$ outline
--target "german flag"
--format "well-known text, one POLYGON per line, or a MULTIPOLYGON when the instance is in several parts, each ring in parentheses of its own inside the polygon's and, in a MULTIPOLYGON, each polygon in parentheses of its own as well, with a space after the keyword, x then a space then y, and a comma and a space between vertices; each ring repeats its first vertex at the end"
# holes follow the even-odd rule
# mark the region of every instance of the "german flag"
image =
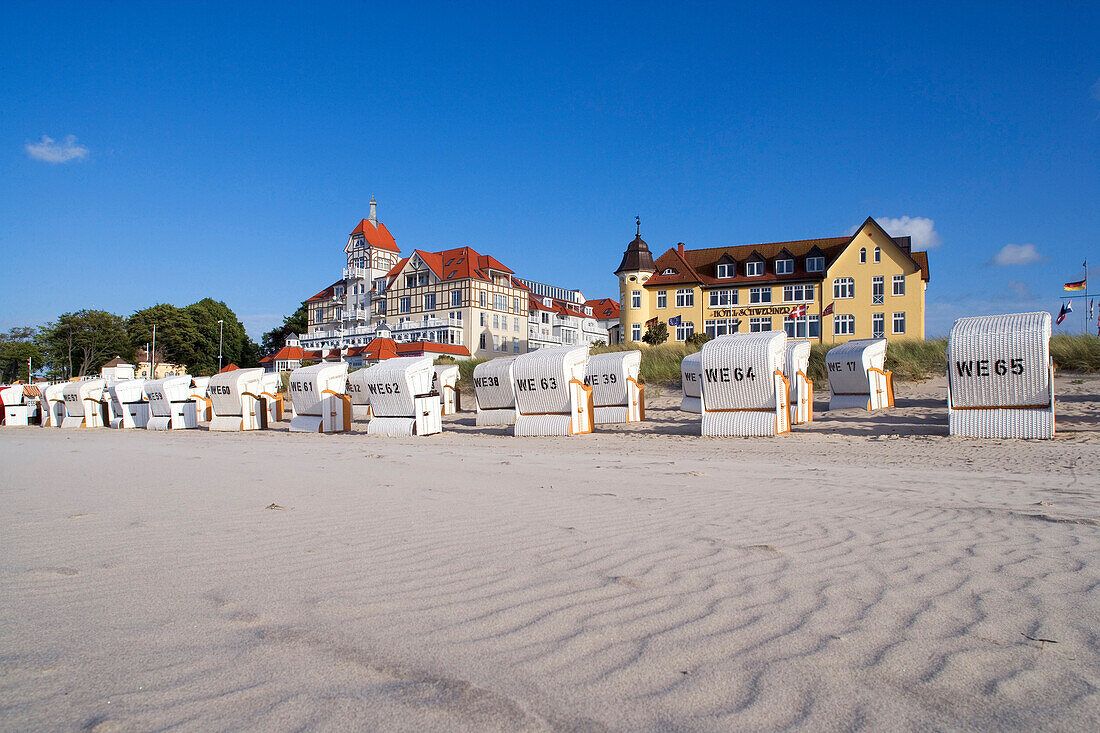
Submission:
POLYGON ((1080 281, 1072 282, 1068 282, 1064 284, 1064 291, 1082 291, 1086 289, 1087 280, 1082 280, 1080 281))

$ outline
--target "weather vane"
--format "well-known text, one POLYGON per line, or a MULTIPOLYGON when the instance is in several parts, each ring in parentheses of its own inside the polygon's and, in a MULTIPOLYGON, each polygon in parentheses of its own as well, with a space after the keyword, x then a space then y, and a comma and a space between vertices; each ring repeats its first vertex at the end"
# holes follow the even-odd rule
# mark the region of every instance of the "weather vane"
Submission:
POLYGON ((636 215, 637 232, 637 234, 640 238, 640 217, 636 215))

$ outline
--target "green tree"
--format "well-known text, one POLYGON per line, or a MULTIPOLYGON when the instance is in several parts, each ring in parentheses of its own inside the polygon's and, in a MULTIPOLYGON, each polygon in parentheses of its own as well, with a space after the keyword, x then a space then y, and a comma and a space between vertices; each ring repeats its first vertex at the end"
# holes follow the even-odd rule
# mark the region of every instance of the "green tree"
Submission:
POLYGON ((659 345, 664 343, 668 338, 668 332, 667 325, 663 322, 658 322, 648 327, 645 333, 642 337, 643 342, 652 345, 659 345))
POLYGON ((134 349, 144 348, 152 342, 152 327, 156 324, 156 348, 155 361, 182 364, 193 370, 216 363, 216 330, 214 336, 214 352, 212 361, 202 350, 209 348, 209 344, 197 328, 191 314, 185 310, 169 304, 158 304, 136 312, 127 319, 125 328, 134 349))
POLYGON ((41 350, 34 340, 36 328, 30 327, 19 327, 10 329, 6 334, 0 334, 0 382, 10 383, 18 380, 29 381, 31 371, 43 368, 43 355, 41 350), (31 370, 28 370, 28 359, 32 360, 31 370))
POLYGON ((701 347, 712 338, 704 332, 696 332, 687 338, 685 343, 694 346, 701 347))
POLYGON ((204 339, 203 352, 210 355, 209 364, 205 359, 201 365, 194 367, 196 374, 215 373, 218 368, 219 327, 218 320, 222 320, 221 346, 223 356, 222 367, 232 362, 243 368, 258 366, 258 347, 247 334, 244 326, 233 311, 223 302, 206 298, 184 308, 191 316, 195 326, 204 339))
POLYGON ((63 314, 54 322, 48 323, 40 329, 37 341, 47 367, 55 376, 83 376, 98 373, 101 366, 115 356, 130 360, 134 353, 123 318, 101 310, 82 310, 63 314))
POLYGON ((308 329, 308 312, 304 301, 294 313, 283 318, 283 324, 268 332, 263 335, 261 349, 263 354, 273 354, 286 345, 287 336, 291 334, 305 334, 308 329))

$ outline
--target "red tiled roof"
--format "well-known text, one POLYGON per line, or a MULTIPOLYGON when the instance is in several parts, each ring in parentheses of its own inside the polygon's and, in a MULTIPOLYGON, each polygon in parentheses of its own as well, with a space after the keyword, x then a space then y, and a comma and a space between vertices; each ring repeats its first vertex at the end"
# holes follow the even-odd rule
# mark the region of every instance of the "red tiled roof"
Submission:
POLYGON ((241 369, 234 363, 230 363, 223 368, 217 373, 221 374, 241 369))
POLYGON ((365 358, 370 359, 384 360, 395 357, 397 353, 394 340, 387 338, 373 338, 364 348, 362 353, 365 358))
POLYGON ((529 307, 535 309, 553 312, 554 308, 545 306, 542 301, 542 298, 533 294, 529 294, 529 307))
POLYGON ((620 312, 620 306, 618 302, 610 298, 604 298, 600 299, 594 299, 586 301, 585 305, 592 307, 595 318, 602 319, 619 318, 620 312))
MULTIPOLYGON (((487 270, 492 269, 512 276, 514 272, 491 256, 480 254, 468 246, 436 252, 428 252, 421 250, 414 250, 410 257, 403 258, 387 275, 390 286, 413 255, 418 256, 434 273, 440 280, 447 281, 469 278, 490 281, 487 270)), ((522 287, 514 278, 510 277, 513 287, 522 287)))
POLYGON ((411 355, 431 353, 435 353, 470 357, 470 352, 466 347, 458 345, 421 341, 423 342, 400 343, 396 345, 397 355, 411 355))
POLYGON ((343 284, 342 280, 334 283, 305 301, 306 302, 311 302, 330 299, 335 297, 335 287, 343 284))
POLYGON ((386 227, 380 222, 376 224, 367 219, 362 219, 349 236, 353 236, 357 234, 363 234, 365 239, 370 246, 388 250, 399 253, 401 251, 396 244, 395 240, 386 227))
POLYGON ((275 353, 262 358, 259 362, 265 363, 277 360, 302 360, 306 353, 302 347, 285 346, 275 353))

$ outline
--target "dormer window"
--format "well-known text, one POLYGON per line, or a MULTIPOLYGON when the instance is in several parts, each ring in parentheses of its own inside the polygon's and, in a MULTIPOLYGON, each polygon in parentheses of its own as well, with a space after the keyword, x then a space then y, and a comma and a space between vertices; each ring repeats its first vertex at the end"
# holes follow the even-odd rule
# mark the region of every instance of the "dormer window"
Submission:
POLYGON ((589 306, 585 306, 584 311, 585 315, 588 316, 592 316, 593 312, 591 307, 589 306))
POLYGON ((806 268, 807 272, 824 272, 824 256, 812 256, 806 258, 806 268))
POLYGON ((666 268, 662 271, 662 275, 674 275, 679 274, 677 270, 673 268, 666 268))
POLYGON ((867 261, 867 252, 866 248, 861 248, 859 252, 859 260, 860 264, 865 264, 867 261))
POLYGON ((794 259, 780 259, 775 261, 775 273, 779 275, 794 274, 794 259))
POLYGON ((720 279, 731 278, 735 276, 736 270, 736 265, 732 263, 719 263, 716 268, 716 277, 720 279))
POLYGON ((750 261, 746 263, 746 275, 751 277, 758 276, 762 276, 764 273, 764 262, 760 261, 750 261))

